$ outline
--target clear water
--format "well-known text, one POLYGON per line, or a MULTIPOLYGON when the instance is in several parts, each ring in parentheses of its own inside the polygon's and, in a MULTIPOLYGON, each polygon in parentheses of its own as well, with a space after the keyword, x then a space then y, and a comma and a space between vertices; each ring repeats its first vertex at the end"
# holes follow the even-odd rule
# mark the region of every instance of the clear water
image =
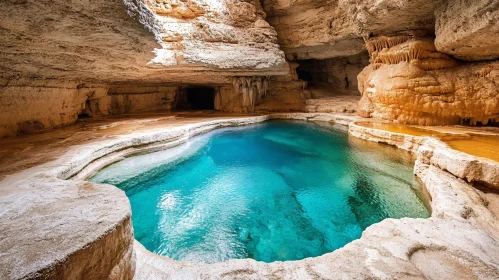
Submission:
POLYGON ((178 260, 212 263, 230 259, 251 258, 264 262, 295 260, 321 255, 339 248, 360 237, 365 228, 386 218, 417 217, 428 217, 429 213, 422 200, 412 174, 412 158, 394 148, 349 138, 343 130, 329 126, 287 121, 266 123, 242 128, 226 128, 195 137, 187 143, 168 150, 128 158, 100 171, 91 181, 113 184, 125 190, 131 202, 133 225, 136 239, 152 252, 178 260))

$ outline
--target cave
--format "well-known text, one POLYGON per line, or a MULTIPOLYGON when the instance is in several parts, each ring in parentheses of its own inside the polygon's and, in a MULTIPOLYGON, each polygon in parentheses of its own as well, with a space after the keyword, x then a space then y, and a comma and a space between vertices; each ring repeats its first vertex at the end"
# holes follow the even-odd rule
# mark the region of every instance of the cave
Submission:
POLYGON ((287 280, 324 278, 371 279, 499 279, 499 0, 412 0, 346 1, 234 0, 66 1, 0 0, 0 251, 0 279, 209 279, 270 278, 287 280))
POLYGON ((78 115, 78 119, 84 119, 91 118, 92 116, 90 105, 90 100, 87 99, 85 103, 85 107, 84 108, 78 115))
POLYGON ((309 82, 313 81, 313 79, 312 74, 301 66, 305 62, 301 62, 298 67, 296 71, 297 71, 298 78, 301 80, 309 82))
POLYGON ((214 105, 215 89, 212 87, 188 87, 180 89, 176 97, 176 103, 175 110, 215 110, 214 105))
POLYGON ((309 89, 318 89, 331 94, 329 95, 342 95, 346 94, 353 95, 360 95, 358 89, 357 76, 369 63, 369 56, 367 52, 362 52, 355 55, 343 57, 323 59, 309 59, 296 61, 298 65, 296 71, 299 79, 307 81, 309 89))

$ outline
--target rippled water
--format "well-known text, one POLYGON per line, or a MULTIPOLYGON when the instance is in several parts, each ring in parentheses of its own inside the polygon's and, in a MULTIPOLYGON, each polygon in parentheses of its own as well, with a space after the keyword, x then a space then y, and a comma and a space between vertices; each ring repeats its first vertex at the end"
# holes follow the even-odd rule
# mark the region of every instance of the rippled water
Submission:
POLYGON ((127 158, 100 171, 91 181, 114 184, 124 190, 131 200, 133 225, 136 239, 152 252, 178 260, 212 263, 230 259, 249 258, 267 262, 302 259, 321 255, 339 248, 360 237, 365 228, 386 218, 417 217, 428 217, 429 213, 420 198, 418 186, 412 179, 412 158, 394 148, 350 138, 343 130, 329 126, 298 122, 279 121, 238 128, 226 128, 195 137, 187 143, 168 150, 127 158))

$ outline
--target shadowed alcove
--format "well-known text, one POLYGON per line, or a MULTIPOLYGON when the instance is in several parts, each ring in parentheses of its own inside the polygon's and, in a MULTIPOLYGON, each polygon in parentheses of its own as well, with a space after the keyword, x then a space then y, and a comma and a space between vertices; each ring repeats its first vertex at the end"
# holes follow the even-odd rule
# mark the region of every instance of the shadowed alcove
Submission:
POLYGON ((177 94, 176 99, 176 103, 175 110, 214 110, 214 102, 215 92, 214 88, 210 87, 191 87, 181 88, 177 94))

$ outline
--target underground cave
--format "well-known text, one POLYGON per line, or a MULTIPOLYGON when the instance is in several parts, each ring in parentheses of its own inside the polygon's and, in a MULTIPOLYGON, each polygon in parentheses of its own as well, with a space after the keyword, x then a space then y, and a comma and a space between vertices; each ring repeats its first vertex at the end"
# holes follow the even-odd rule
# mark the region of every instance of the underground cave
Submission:
POLYGON ((0 279, 438 279, 499 279, 499 4, 489 0, 401 0, 359 1, 331 0, 297 1, 265 0, 148 0, 42 1, 0 1, 0 253, 0 279))

